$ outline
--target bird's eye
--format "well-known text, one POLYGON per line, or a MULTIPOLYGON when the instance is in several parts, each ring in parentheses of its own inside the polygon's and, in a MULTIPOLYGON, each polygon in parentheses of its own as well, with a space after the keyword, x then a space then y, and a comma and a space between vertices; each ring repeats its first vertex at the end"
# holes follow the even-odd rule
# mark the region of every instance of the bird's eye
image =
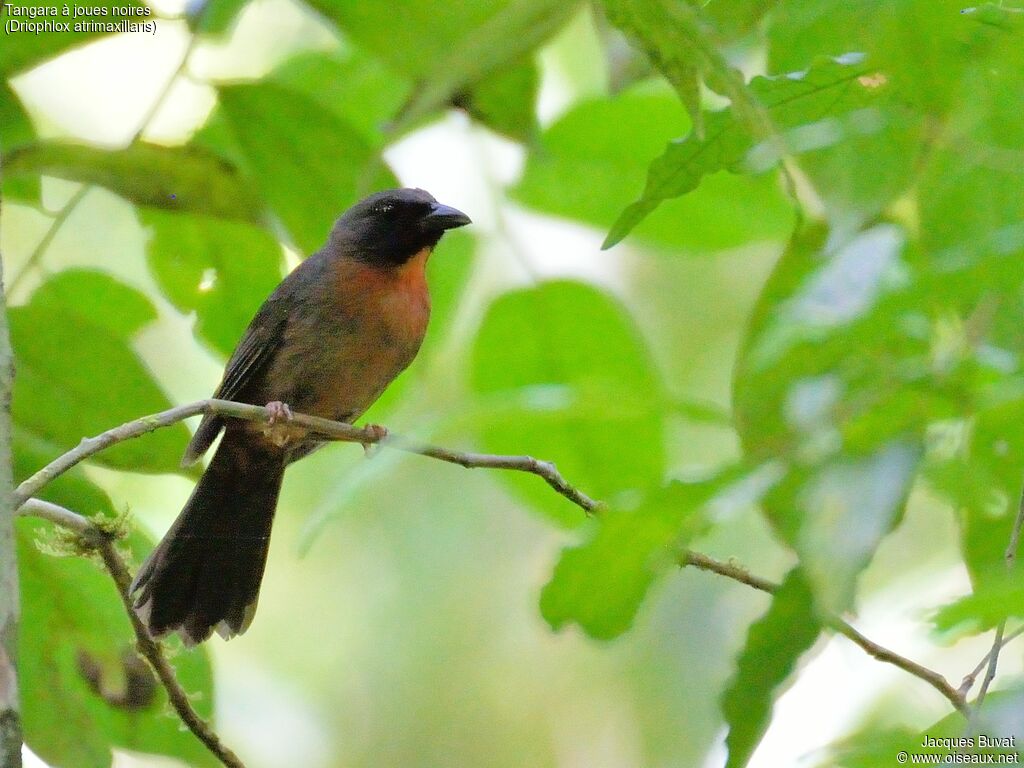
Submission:
POLYGON ((382 202, 377 204, 374 208, 374 212, 378 214, 386 214, 393 210, 395 206, 390 202, 382 202))

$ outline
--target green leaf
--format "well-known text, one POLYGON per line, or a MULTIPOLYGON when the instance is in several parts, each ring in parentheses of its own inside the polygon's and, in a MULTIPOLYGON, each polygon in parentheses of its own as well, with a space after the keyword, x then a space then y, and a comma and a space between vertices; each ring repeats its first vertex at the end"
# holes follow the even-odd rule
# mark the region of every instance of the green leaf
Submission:
POLYGON ((35 132, 31 120, 25 111, 19 98, 7 82, 0 81, 0 148, 4 151, 5 155, 18 146, 29 142, 34 138, 35 132))
MULTIPOLYGON (((648 351, 630 316, 618 302, 595 288, 579 283, 558 281, 504 294, 490 306, 473 345, 471 386, 484 405, 492 408, 495 418, 483 418, 477 430, 488 451, 527 453, 555 461, 565 476, 594 497, 610 501, 621 491, 661 486, 665 465, 665 452, 661 404, 663 393, 648 351)), ((583 515, 533 478, 506 478, 538 508, 562 523, 578 523, 583 515)))
POLYGON ((357 132, 330 112, 300 94, 268 82, 258 84, 229 86, 220 89, 220 102, 233 134, 245 156, 252 178, 271 208, 280 218, 297 245, 307 253, 315 251, 324 243, 337 216, 360 198, 377 189, 397 186, 397 181, 375 152, 357 132))
POLYGON ((4 175, 36 177, 43 175, 102 186, 138 205, 177 211, 185 211, 251 222, 262 219, 262 204, 234 167, 205 149, 196 146, 170 147, 140 143, 118 150, 106 150, 81 144, 43 142, 17 148, 5 158, 4 175))
POLYGON ((372 147, 380 148, 388 138, 383 130, 407 97, 411 87, 410 83, 389 69, 377 59, 371 57, 357 49, 343 52, 305 52, 287 60, 269 75, 270 79, 313 100, 360 133, 364 141, 372 147))
POLYGON ((413 0, 348 2, 341 0, 313 0, 312 5, 337 23, 345 34, 393 68, 417 83, 417 88, 399 111, 395 128, 399 132, 449 103, 458 95, 467 93, 492 76, 505 73, 563 26, 576 10, 576 3, 553 0, 453 0, 442 7, 413 0))
MULTIPOLYGON (((77 445, 80 440, 144 415, 171 407, 169 401, 130 347, 131 338, 142 325, 155 318, 155 312, 147 298, 102 272, 67 269, 38 288, 27 305, 9 309, 9 320, 17 370, 11 412, 16 426, 49 443, 51 459, 77 445)), ((189 434, 182 423, 112 447, 91 459, 109 467, 145 472, 179 472, 179 456, 189 434)))
POLYGON ((152 236, 147 244, 147 258, 155 278, 167 297, 181 312, 196 312, 196 334, 224 356, 231 354, 257 309, 281 280, 281 248, 275 238, 265 230, 242 223, 147 209, 140 212, 141 222, 151 228, 152 236))
MULTIPOLYGON (((5 156, 15 148, 35 140, 35 130, 31 119, 25 111, 17 95, 6 81, 0 80, 0 151, 5 156)), ((4 173, 3 182, 3 193, 6 198, 23 200, 38 204, 40 197, 40 183, 38 179, 21 177, 13 178, 4 173)))
POLYGON ((735 371, 734 408, 744 449, 753 457, 785 459, 790 475, 766 499, 764 511, 783 539, 797 550, 819 604, 836 613, 848 608, 853 597, 856 578, 886 534, 898 523, 919 464, 928 425, 955 412, 961 399, 931 362, 928 340, 913 322, 921 312, 908 285, 904 231, 890 224, 880 224, 856 235, 827 237, 824 228, 802 230, 777 264, 760 297, 735 371))
POLYGON ((659 0, 603 0, 603 6, 610 21, 643 50, 672 86, 689 114, 695 136, 704 138, 704 128, 700 89, 704 72, 709 66, 695 38, 704 33, 700 29, 696 10, 680 4, 670 6, 659 0))
POLYGON ((807 578, 813 585, 818 604, 827 610, 840 612, 852 605, 858 575, 868 564, 881 542, 897 524, 917 470, 920 451, 912 442, 904 441, 884 445, 870 456, 840 459, 825 466, 806 480, 800 492, 799 503, 803 519, 795 546, 807 578))
MULTIPOLYGON (((839 55, 853 51, 862 52, 885 75, 907 104, 922 112, 935 115, 945 112, 962 94, 959 88, 972 80, 968 73, 981 65, 993 46, 1005 45, 1020 48, 1019 38, 1013 39, 1014 25, 1007 27, 981 23, 977 20, 991 17, 964 12, 965 4, 956 0, 867 0, 855 3, 833 0, 809 3, 798 0, 781 0, 768 18, 769 71, 776 72, 804 68, 819 55, 839 55)), ((975 79, 970 91, 975 96, 989 92, 988 84, 979 88, 975 79)), ((1012 10, 1001 15, 1004 20, 1013 15, 1012 10)))
MULTIPOLYGON (((608 248, 620 241, 664 200, 686 194, 696 188, 704 176, 722 170, 735 173, 767 170, 778 162, 771 141, 758 144, 746 121, 740 120, 734 107, 716 112, 705 113, 703 139, 692 131, 683 139, 669 144, 664 153, 651 164, 645 188, 641 198, 625 209, 611 229, 603 247, 608 248), (761 154, 749 157, 756 147, 761 154)), ((859 79, 870 72, 859 56, 821 61, 809 70, 783 76, 754 78, 749 85, 750 93, 765 109, 776 129, 786 130, 821 121, 824 116, 848 116, 843 120, 832 119, 827 125, 828 131, 802 147, 798 142, 808 140, 797 131, 785 143, 788 150, 793 152, 820 147, 822 141, 832 144, 841 141, 848 133, 863 129, 854 115, 870 106, 880 90, 865 84, 859 79)))
POLYGON ((222 35, 232 27, 235 21, 247 4, 249 0, 202 0, 196 3, 189 3, 186 7, 186 12, 189 25, 195 34, 222 35))
POLYGON ((591 536, 581 545, 563 550, 551 579, 541 593, 540 608, 545 619, 555 631, 571 622, 576 623, 592 638, 607 640, 619 636, 631 627, 640 606, 654 581, 677 562, 679 547, 685 546, 706 524, 700 512, 704 504, 719 487, 719 483, 712 480, 693 484, 673 483, 665 488, 648 494, 636 509, 607 509, 600 512, 591 536))
POLYGON ((790 678, 800 658, 814 643, 823 629, 815 613, 813 595, 800 568, 794 568, 774 594, 768 611, 750 627, 744 648, 737 660, 736 672, 722 696, 722 712, 729 729, 726 741, 728 752, 727 768, 740 768, 746 765, 770 723, 771 710, 783 684, 790 678))
MULTIPOLYGON (((18 20, 38 22, 44 21, 70 23, 70 31, 50 31, 40 32, 21 30, 5 33, 0 51, 0 76, 4 79, 17 72, 29 69, 70 49, 109 35, 107 31, 84 31, 76 27, 75 20, 69 16, 57 15, 30 19, 26 16, 18 16, 18 20)), ((92 9, 104 9, 107 15, 92 13, 88 19, 78 18, 78 23, 86 20, 113 23, 126 19, 136 23, 146 21, 155 22, 151 9, 149 16, 125 15, 115 12, 119 9, 146 9, 147 5, 130 0, 91 0, 88 7, 92 9)), ((21 7, 47 5, 43 3, 22 4, 21 7)), ((9 14, 5 11, 0 17, 5 22, 9 19, 9 14)), ((59 13, 62 6, 55 3, 48 7, 56 7, 59 13)))
MULTIPOLYGON (((125 691, 125 661, 134 646, 134 635, 112 580, 95 562, 78 557, 56 557, 42 552, 36 542, 52 546, 54 530, 50 524, 30 518, 18 520, 18 562, 23 616, 32 619, 22 623, 19 641, 19 669, 25 738, 30 748, 50 765, 88 768, 111 765, 111 747, 172 756, 196 766, 217 765, 207 749, 173 717, 167 716, 168 699, 147 668, 132 664, 138 706, 115 698, 125 691), (105 698, 84 677, 79 663, 84 653, 101 671, 105 698)), ((116 514, 108 497, 76 468, 47 485, 38 496, 91 517, 100 513, 110 519, 116 514)), ((196 649, 173 657, 176 674, 201 716, 208 718, 212 713, 213 685, 210 661, 206 649, 196 649)), ((14 443, 15 476, 23 480, 53 457, 47 446, 17 430, 14 443)), ((137 560, 152 548, 152 540, 136 532, 120 546, 127 546, 137 560)))
POLYGON ((767 13, 778 5, 781 0, 733 0, 727 3, 719 2, 704 3, 699 0, 690 0, 691 4, 700 7, 706 19, 710 22, 717 37, 732 41, 750 33, 767 13))
POLYGON ((974 633, 978 633, 988 631, 1009 617, 1017 617, 1024 616, 1024 584, 1021 580, 1021 568, 1011 572, 1003 568, 998 573, 990 574, 980 581, 973 594, 963 597, 940 609, 933 618, 936 628, 943 632, 955 629, 966 629, 974 633))
POLYGON ((540 74, 536 65, 530 59, 511 64, 507 70, 496 74, 483 81, 465 97, 455 96, 455 102, 476 119, 498 132, 521 142, 528 143, 533 139, 538 129, 538 125, 535 110, 540 81, 540 74))
MULTIPOLYGON (((540 210, 607 228, 628 202, 631 189, 642 185, 643 163, 675 135, 685 131, 688 121, 677 100, 666 91, 644 87, 624 92, 611 99, 591 100, 578 105, 544 131, 538 146, 529 154, 523 176, 512 192, 516 199, 540 210)), ((783 238, 792 228, 793 212, 774 175, 746 176, 718 173, 708 176, 694 193, 666 203, 639 224, 634 234, 646 243, 662 247, 713 250, 735 247, 758 240, 783 238)))

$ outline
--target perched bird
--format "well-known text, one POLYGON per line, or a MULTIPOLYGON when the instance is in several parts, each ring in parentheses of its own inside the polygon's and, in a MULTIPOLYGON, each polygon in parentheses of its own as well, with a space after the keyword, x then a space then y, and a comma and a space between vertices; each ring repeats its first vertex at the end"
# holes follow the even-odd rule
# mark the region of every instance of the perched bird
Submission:
POLYGON ((425 273, 426 262, 445 231, 471 223, 465 213, 439 203, 423 189, 398 189, 375 193, 356 204, 337 220, 324 247, 301 264, 274 291, 257 312, 232 355, 214 397, 268 407, 269 424, 205 415, 187 448, 182 464, 193 463, 209 448, 222 429, 225 433, 213 458, 172 527, 139 570, 131 586, 135 611, 154 638, 177 630, 187 645, 203 642, 215 628, 226 639, 245 631, 253 619, 267 556, 273 516, 286 465, 313 452, 323 442, 289 422, 290 410, 348 423, 357 419, 416 356, 427 326, 430 305, 425 273))

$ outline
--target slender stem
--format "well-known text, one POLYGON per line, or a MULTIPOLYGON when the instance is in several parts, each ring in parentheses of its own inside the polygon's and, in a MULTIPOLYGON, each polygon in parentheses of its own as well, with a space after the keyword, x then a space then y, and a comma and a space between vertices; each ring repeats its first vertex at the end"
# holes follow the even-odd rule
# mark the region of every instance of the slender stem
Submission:
MULTIPOLYGON (((76 515, 68 519, 66 510, 30 498, 45 485, 80 462, 111 446, 200 414, 267 422, 271 417, 266 407, 209 398, 129 422, 82 441, 77 447, 59 457, 22 483, 13 493, 15 509, 31 504, 28 511, 81 532, 82 523, 92 525, 76 515)), ((289 424, 308 428, 311 434, 330 440, 375 444, 422 455, 469 468, 489 468, 523 472, 539 476, 558 493, 589 513, 599 511, 603 505, 567 482, 552 463, 528 456, 487 454, 457 451, 390 434, 381 428, 355 426, 303 414, 293 414, 289 424)), ((938 673, 871 641, 838 616, 828 615, 822 617, 825 624, 860 647, 875 659, 893 665, 926 682, 952 703, 957 710, 966 713, 968 709, 963 695, 938 673)), ((716 573, 755 589, 769 593, 777 592, 778 584, 752 574, 737 564, 722 562, 702 553, 687 550, 679 554, 680 565, 716 573)))
MULTIPOLYGON (((985 656, 969 674, 964 677, 958 690, 965 697, 972 688, 981 672, 986 669, 993 652, 991 649, 985 656)), ((1004 636, 1000 645, 1000 650, 1016 638, 1024 635, 1024 626, 1022 626, 1004 636)))
MULTIPOLYGON (((977 728, 979 715, 991 684, 995 678, 1000 652, 1005 643, 1004 637, 1007 622, 1004 618, 996 628, 992 647, 986 658, 986 671, 977 696, 972 706, 968 720, 967 731, 968 735, 975 733, 977 728)), ((1011 533, 1009 542, 1004 554, 1004 559, 1007 569, 1012 571, 1017 557, 1022 529, 1024 525, 1024 489, 1022 489, 1018 505, 1018 509, 1011 533)))
MULTIPOLYGON (((600 503, 573 486, 562 476, 553 463, 522 455, 505 455, 463 452, 441 447, 394 435, 378 428, 360 428, 349 424, 296 413, 291 418, 290 425, 310 428, 310 432, 324 439, 360 443, 364 445, 379 443, 386 447, 426 456, 467 468, 487 468, 522 472, 537 475, 557 492, 589 513, 599 509, 600 503)), ((265 407, 222 400, 208 399, 173 408, 123 424, 91 438, 83 439, 77 447, 59 457, 20 484, 13 494, 16 509, 47 484, 83 460, 113 445, 171 425, 196 415, 202 414, 267 422, 270 417, 265 407)))
POLYGON ((165 690, 172 705, 184 724, 225 767, 232 768, 244 768, 244 764, 220 739, 218 735, 211 727, 193 708, 187 692, 181 686, 159 643, 151 638, 132 607, 129 591, 131 576, 110 534, 104 532, 83 516, 61 506, 33 498, 26 501, 18 514, 30 514, 50 521, 79 534, 84 543, 98 552, 114 582, 136 637, 136 647, 140 655, 147 660, 165 690))
MULTIPOLYGON (((964 696, 945 679, 942 675, 872 641, 838 616, 825 613, 822 618, 824 624, 856 644, 869 655, 879 661, 893 665, 929 684, 952 704, 957 710, 966 715, 969 710, 964 696)), ((769 594, 773 594, 780 588, 777 583, 752 575, 744 568, 733 563, 726 563, 699 552, 685 550, 679 554, 678 562, 683 567, 692 566, 701 570, 712 572, 769 594)))
POLYGON ((83 185, 74 193, 57 213, 52 220, 49 227, 12 280, 8 288, 8 295, 13 295, 23 280, 38 264, 54 239, 66 221, 91 189, 91 185, 83 185))

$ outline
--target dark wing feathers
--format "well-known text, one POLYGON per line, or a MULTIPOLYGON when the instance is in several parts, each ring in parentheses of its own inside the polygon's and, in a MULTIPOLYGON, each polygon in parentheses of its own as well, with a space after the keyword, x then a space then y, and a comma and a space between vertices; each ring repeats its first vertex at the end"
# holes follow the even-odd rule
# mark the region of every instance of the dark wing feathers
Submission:
MULTIPOLYGON (((236 400, 257 379, 281 344, 288 317, 271 297, 263 306, 254 318, 227 364, 222 381, 214 395, 215 399, 236 400)), ((223 426, 223 419, 214 415, 206 415, 202 420, 187 448, 182 461, 183 467, 192 464, 210 447, 223 426)))

